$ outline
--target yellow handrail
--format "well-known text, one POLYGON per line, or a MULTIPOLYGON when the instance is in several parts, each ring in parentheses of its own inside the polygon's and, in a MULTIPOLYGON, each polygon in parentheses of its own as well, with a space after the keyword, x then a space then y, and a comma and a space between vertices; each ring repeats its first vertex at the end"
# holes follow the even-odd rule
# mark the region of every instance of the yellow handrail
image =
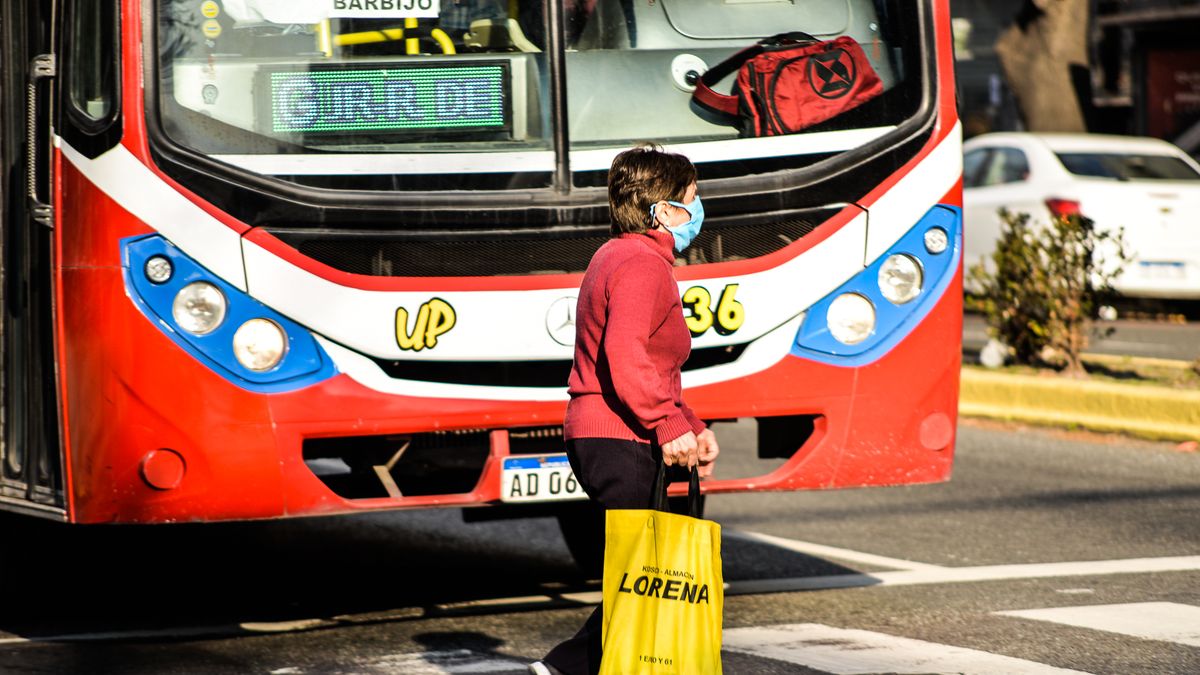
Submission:
POLYGON ((332 39, 330 21, 329 19, 323 19, 316 27, 317 49, 327 57, 333 57, 333 47, 335 43, 332 39))
MULTIPOLYGON (((391 41, 405 40, 407 54, 419 54, 419 38, 405 38, 405 30, 401 28, 386 28, 380 30, 341 34, 333 36, 333 45, 340 47, 391 41)), ((446 32, 438 27, 430 31, 430 36, 438 45, 442 49, 442 53, 450 55, 456 54, 456 50, 452 40, 446 32)), ((415 19, 406 19, 406 24, 410 21, 415 22, 415 19)), ((411 28, 416 26, 405 26, 411 28)))
POLYGON ((439 28, 436 28, 431 31, 431 36, 438 44, 442 48, 443 54, 451 55, 456 54, 456 50, 454 46, 453 41, 445 31, 439 28))
POLYGON ((334 37, 334 44, 339 47, 383 42, 403 39, 404 31, 402 28, 388 28, 380 30, 341 34, 334 37))
MULTIPOLYGON (((417 38, 408 38, 405 43, 405 47, 407 55, 415 55, 420 54, 419 41, 417 38)), ((418 26, 418 22, 416 18, 405 18, 404 28, 415 28, 418 26)))

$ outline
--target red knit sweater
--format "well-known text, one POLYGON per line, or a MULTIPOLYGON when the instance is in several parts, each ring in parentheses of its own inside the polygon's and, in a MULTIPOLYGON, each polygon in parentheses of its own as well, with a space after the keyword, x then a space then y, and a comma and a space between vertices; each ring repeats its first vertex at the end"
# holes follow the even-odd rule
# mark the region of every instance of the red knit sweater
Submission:
POLYGON ((680 368, 690 353, 691 337, 684 321, 677 285, 672 272, 672 234, 653 231, 643 234, 624 234, 605 243, 592 258, 583 280, 578 298, 574 360, 568 383, 570 398, 565 421, 565 438, 610 438, 664 444, 690 431, 698 433, 706 427, 682 400, 680 368))

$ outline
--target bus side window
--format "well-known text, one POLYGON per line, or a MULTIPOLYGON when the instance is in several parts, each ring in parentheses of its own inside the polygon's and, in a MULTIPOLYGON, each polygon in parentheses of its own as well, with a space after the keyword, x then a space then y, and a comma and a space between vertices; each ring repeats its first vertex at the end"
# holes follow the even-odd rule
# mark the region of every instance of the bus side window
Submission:
POLYGON ((64 72, 63 91, 67 116, 70 123, 64 131, 68 141, 85 155, 94 156, 115 145, 119 138, 119 125, 114 124, 119 112, 119 24, 118 3, 102 0, 75 0, 68 5, 63 44, 64 72))

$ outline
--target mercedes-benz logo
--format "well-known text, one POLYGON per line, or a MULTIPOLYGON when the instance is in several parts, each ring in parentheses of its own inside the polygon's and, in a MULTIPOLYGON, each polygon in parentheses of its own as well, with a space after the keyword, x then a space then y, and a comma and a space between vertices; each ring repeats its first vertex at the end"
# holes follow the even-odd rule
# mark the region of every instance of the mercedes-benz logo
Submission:
POLYGON ((546 315, 546 328, 552 339, 564 346, 573 346, 575 341, 575 328, 576 306, 578 300, 576 296, 566 296, 558 299, 551 304, 546 315))

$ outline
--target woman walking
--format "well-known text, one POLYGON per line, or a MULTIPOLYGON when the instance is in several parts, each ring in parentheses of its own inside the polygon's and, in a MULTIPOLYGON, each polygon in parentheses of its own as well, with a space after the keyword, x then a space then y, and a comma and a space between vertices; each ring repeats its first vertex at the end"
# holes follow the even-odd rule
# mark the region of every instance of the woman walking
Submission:
MULTIPOLYGON (((578 299, 574 361, 568 384, 569 398, 564 433, 572 470, 589 496, 603 509, 651 509, 653 486, 659 463, 683 467, 698 466, 702 477, 710 476, 719 448, 714 435, 683 401, 680 369, 690 352, 691 336, 684 319, 673 270, 674 251, 683 251, 700 230, 704 215, 701 200, 696 194, 696 169, 687 158, 648 145, 623 152, 614 159, 608 177, 612 238, 594 254, 583 280, 578 299)), ((603 610, 598 606, 576 635, 553 649, 543 660, 529 666, 534 675, 582 675, 599 672, 603 610)))

